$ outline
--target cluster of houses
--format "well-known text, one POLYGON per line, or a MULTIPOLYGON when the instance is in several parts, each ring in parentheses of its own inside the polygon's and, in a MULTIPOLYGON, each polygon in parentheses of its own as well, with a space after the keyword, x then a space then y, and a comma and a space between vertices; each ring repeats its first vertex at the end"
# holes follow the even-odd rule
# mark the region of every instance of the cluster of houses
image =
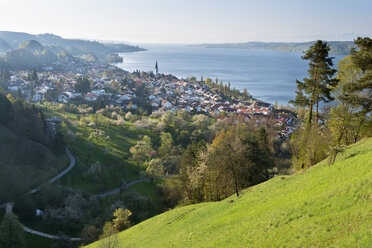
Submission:
MULTIPOLYGON (((135 109, 139 106, 133 103, 136 97, 136 93, 134 88, 122 87, 118 90, 113 90, 109 84, 113 81, 119 81, 126 77, 127 73, 113 75, 111 78, 101 77, 105 68, 91 68, 89 72, 91 78, 92 84, 90 91, 83 94, 75 91, 78 77, 84 75, 77 73, 64 73, 51 71, 39 73, 37 83, 32 83, 28 78, 28 73, 24 71, 14 73, 7 85, 8 91, 20 91, 28 101, 41 102, 45 100, 63 103, 67 103, 71 100, 78 98, 90 102, 96 101, 100 98, 103 98, 112 104, 125 108, 135 109)), ((255 114, 270 115, 273 108, 272 105, 261 102, 236 102, 232 103, 222 99, 222 97, 213 91, 207 86, 178 79, 174 77, 164 76, 150 78, 142 78, 139 76, 135 81, 146 85, 148 95, 147 97, 153 110, 171 110, 169 111, 182 110, 207 113, 230 112, 239 113, 249 115, 255 114)))
POLYGON ((216 93, 211 91, 209 87, 198 83, 191 83, 184 80, 180 80, 176 79, 170 80, 159 79, 159 80, 146 82, 146 85, 149 90, 150 94, 148 98, 151 103, 153 110, 162 110, 164 111, 169 110, 173 111, 178 110, 182 110, 208 113, 229 112, 239 113, 248 115, 257 114, 270 115, 273 108, 273 106, 264 102, 254 101, 249 102, 245 101, 232 103, 223 99, 221 96, 216 93))
MULTIPOLYGON (((118 82, 128 77, 128 73, 123 71, 115 73, 109 77, 103 77, 106 67, 95 66, 97 67, 89 68, 83 74, 67 72, 68 73, 48 71, 38 73, 37 84, 33 81, 28 80, 28 72, 24 71, 16 72, 5 85, 9 91, 16 91, 23 95, 27 101, 34 102, 41 102, 45 100, 63 103, 67 103, 74 99, 78 99, 89 102, 93 102, 103 98, 110 104, 118 106, 124 109, 138 109, 136 98, 136 88, 131 88, 127 85, 113 88, 112 83, 118 82), (86 93, 75 92, 78 76, 89 75, 91 83, 90 91, 86 93)), ((211 90, 208 86, 187 80, 181 80, 170 75, 146 76, 142 76, 133 74, 131 78, 135 83, 144 85, 147 93, 146 98, 153 111, 173 111, 182 110, 210 114, 223 112, 240 114, 249 118, 254 115, 269 116, 274 116, 275 120, 278 125, 288 126, 292 120, 291 114, 284 114, 280 115, 274 114, 274 108, 271 104, 259 101, 238 101, 230 102, 222 98, 215 90, 211 90)), ((292 131, 288 130, 282 135, 288 135, 292 131)))

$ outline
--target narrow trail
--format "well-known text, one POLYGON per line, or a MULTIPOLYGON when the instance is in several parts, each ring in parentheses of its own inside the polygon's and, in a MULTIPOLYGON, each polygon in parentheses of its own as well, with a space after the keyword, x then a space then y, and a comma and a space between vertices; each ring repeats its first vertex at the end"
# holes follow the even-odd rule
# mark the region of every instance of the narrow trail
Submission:
MULTIPOLYGON (((65 147, 66 153, 70 159, 70 163, 68 167, 56 176, 49 180, 48 181, 49 184, 52 184, 65 175, 73 169, 76 163, 76 159, 75 158, 67 147, 65 147)), ((35 230, 21 224, 25 232, 42 237, 50 239, 59 240, 67 238, 65 237, 63 238, 59 236, 45 233, 35 230)), ((95 195, 100 198, 104 198, 111 195, 118 193, 124 188, 119 187, 111 191, 95 195)), ((7 202, 9 203, 0 204, 0 208, 5 208, 7 213, 13 213, 13 208, 14 202, 7 202)), ((149 177, 130 182, 125 185, 124 189, 125 189, 139 183, 150 180, 152 179, 149 177)), ((42 185, 41 185, 33 189, 26 194, 28 195, 37 193, 40 189, 42 185)), ((74 242, 83 240, 78 237, 68 237, 68 240, 74 242)), ((156 177, 159 178, 166 178, 174 175, 165 175, 167 176, 156 177)))
MULTIPOLYGON (((66 151, 67 154, 70 160, 70 165, 64 170, 56 176, 49 180, 48 181, 49 184, 52 184, 65 175, 73 169, 76 163, 76 159, 75 158, 67 147, 65 147, 66 151)), ((33 194, 39 191, 42 185, 41 185, 36 188, 31 190, 28 194, 33 194)))
MULTIPOLYGON (((96 196, 100 198, 104 198, 106 197, 120 192, 121 189, 122 191, 122 187, 119 187, 111 191, 105 193, 97 194, 96 196)), ((140 182, 151 180, 151 178, 149 177, 147 178, 145 178, 133 181, 126 184, 124 188, 128 188, 138 183, 142 183, 140 182)), ((173 176, 174 175, 165 175, 167 176, 156 177, 159 178, 165 178, 173 176)))
MULTIPOLYGON (((27 227, 23 225, 22 226, 25 232, 31 233, 31 234, 39 236, 50 239, 58 240, 62 239, 62 237, 55 235, 53 235, 37 231, 27 227)), ((83 239, 76 237, 68 237, 69 241, 78 242, 76 241, 80 241, 83 239)))
MULTIPOLYGON (((74 168, 74 167, 76 163, 76 159, 75 158, 67 147, 65 147, 66 151, 67 154, 70 160, 70 163, 68 167, 56 176, 49 180, 48 179, 48 183, 52 184, 59 179, 65 175, 74 168)), ((51 239, 59 240, 63 238, 62 237, 41 232, 32 229, 21 224, 25 232, 33 234, 39 236, 51 239)), ((2 204, 1 203, 0 208, 6 208, 6 213, 13 213, 13 207, 14 203, 12 202, 7 202, 9 203, 2 204)), ((34 194, 39 191, 42 185, 41 185, 27 193, 27 195, 34 194)), ((68 240, 73 241, 81 241, 81 238, 75 237, 69 237, 68 240)))

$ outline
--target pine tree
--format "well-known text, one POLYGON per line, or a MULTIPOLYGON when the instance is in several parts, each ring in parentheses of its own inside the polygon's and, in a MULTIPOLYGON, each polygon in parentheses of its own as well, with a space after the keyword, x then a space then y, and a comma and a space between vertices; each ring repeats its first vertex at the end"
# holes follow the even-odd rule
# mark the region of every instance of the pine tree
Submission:
POLYGON ((357 52, 354 48, 351 52, 351 58, 354 65, 361 70, 362 74, 358 80, 349 84, 345 85, 344 90, 345 95, 341 98, 345 101, 353 104, 362 108, 365 114, 366 114, 372 111, 372 39, 367 37, 365 38, 358 37, 354 42, 358 46, 359 50, 357 52))
POLYGON ((319 104, 321 102, 328 102, 334 100, 331 94, 332 89, 338 84, 338 80, 333 77, 337 70, 332 69, 333 63, 333 57, 329 57, 330 48, 327 43, 319 40, 308 49, 302 59, 309 60, 309 71, 308 69, 309 78, 304 78, 303 82, 296 80, 297 85, 296 98, 295 100, 291 100, 290 102, 297 106, 305 107, 308 106, 309 110, 308 125, 311 126, 313 115, 313 107, 316 106, 316 122, 318 122, 319 104))

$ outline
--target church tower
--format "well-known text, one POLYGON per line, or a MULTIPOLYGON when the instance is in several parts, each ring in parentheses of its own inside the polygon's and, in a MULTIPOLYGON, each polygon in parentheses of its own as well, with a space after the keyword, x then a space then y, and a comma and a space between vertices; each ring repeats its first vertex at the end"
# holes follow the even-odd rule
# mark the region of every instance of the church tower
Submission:
POLYGON ((156 60, 155 70, 156 74, 155 74, 157 78, 158 74, 158 64, 156 60))

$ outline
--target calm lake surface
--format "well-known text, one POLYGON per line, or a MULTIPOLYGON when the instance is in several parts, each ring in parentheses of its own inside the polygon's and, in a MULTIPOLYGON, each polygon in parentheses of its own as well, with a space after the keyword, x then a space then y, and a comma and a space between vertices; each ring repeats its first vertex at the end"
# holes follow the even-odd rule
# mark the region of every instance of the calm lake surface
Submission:
MULTIPOLYGON (((276 101, 280 104, 286 105, 290 99, 295 97, 296 84, 294 80, 298 79, 302 80, 307 74, 307 62, 301 59, 302 54, 273 51, 238 49, 207 48, 183 45, 140 45, 148 50, 146 51, 119 54, 123 57, 123 62, 116 65, 130 72, 137 70, 144 71, 154 71, 155 62, 158 61, 159 73, 172 74, 180 78, 186 78, 191 76, 209 78, 213 80, 216 78, 226 83, 230 80, 231 86, 241 90, 247 88, 248 92, 258 99, 272 103, 276 101)), ((334 55, 334 60, 335 64, 345 56, 334 55)))

